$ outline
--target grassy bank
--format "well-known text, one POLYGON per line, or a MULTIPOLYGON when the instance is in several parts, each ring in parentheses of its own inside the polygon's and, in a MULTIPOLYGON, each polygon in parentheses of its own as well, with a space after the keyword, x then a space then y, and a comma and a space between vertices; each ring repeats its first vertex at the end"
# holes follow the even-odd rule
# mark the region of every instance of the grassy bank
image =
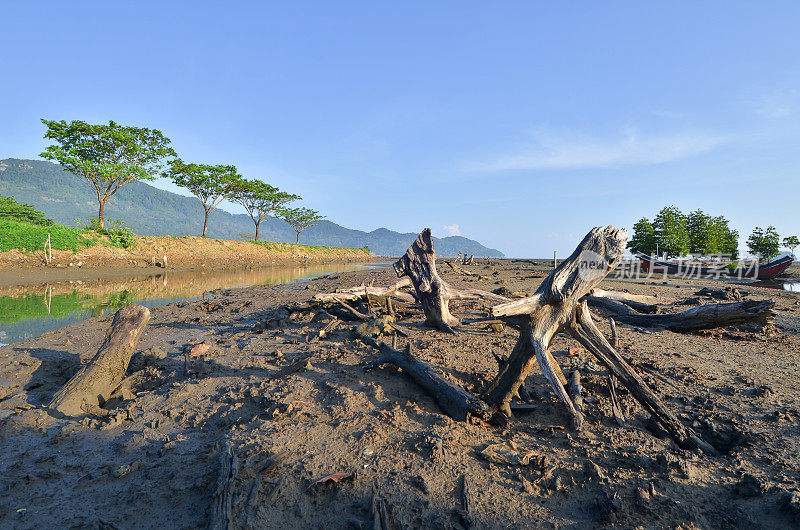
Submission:
POLYGON ((53 250, 69 250, 73 252, 99 244, 101 239, 91 231, 54 224, 47 226, 36 225, 7 219, 0 219, 0 251, 6 252, 14 249, 24 252, 42 250, 49 234, 53 250))

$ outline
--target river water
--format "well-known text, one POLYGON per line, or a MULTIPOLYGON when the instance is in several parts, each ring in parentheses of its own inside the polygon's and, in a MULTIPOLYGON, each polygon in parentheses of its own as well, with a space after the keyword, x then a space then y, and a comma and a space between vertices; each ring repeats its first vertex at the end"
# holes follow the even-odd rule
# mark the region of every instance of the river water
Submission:
POLYGON ((370 264, 335 263, 319 265, 278 267, 240 270, 165 272, 158 274, 118 278, 0 287, 0 346, 10 343, 18 343, 104 313, 134 303, 150 307, 186 300, 201 299, 210 291, 222 288, 241 287, 256 285, 297 282, 333 273, 355 271, 383 265, 374 263, 370 264))

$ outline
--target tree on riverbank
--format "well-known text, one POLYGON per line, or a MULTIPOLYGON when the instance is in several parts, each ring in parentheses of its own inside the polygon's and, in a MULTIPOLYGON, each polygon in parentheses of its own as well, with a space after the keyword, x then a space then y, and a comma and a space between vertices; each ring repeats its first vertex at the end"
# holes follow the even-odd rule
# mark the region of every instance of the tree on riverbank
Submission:
POLYGON ((299 236, 301 232, 325 218, 314 209, 302 208, 281 208, 278 212, 278 216, 289 224, 297 233, 296 243, 299 244, 299 236))
POLYGON ((255 241, 259 241, 259 228, 262 221, 271 214, 276 212, 285 205, 295 200, 300 200, 299 196, 280 191, 278 188, 258 180, 242 179, 237 185, 232 197, 233 201, 243 206, 255 224, 255 241))
POLYGON ((683 255, 689 252, 689 234, 687 228, 687 217, 676 207, 670 206, 662 209, 655 218, 653 224, 660 252, 675 256, 683 255))
POLYGON ((738 232, 729 228, 729 221, 723 216, 711 217, 698 209, 685 216, 676 206, 662 208, 652 224, 647 218, 640 219, 633 227, 633 234, 627 246, 633 252, 640 252, 646 254, 664 254, 676 256, 692 253, 703 255, 723 254, 735 260, 738 256, 738 232))
POLYGON ((633 235, 627 245, 631 252, 652 255, 656 254, 656 237, 653 225, 647 218, 641 218, 633 227, 633 235))
POLYGON ((774 226, 768 226, 766 230, 756 227, 748 238, 747 244, 749 251, 763 259, 768 259, 777 254, 779 249, 779 236, 774 226))
POLYGON ((783 238, 782 243, 783 246, 790 249, 790 250, 794 255, 794 249, 798 246, 800 246, 800 239, 796 236, 790 236, 783 238))
POLYGON ((186 163, 178 159, 170 162, 169 170, 165 174, 178 186, 186 188, 201 201, 205 213, 202 237, 207 237, 208 220, 210 214, 222 201, 231 197, 242 184, 242 177, 238 174, 235 165, 214 165, 186 163))
POLYGON ((122 186, 137 180, 153 180, 162 172, 165 158, 177 155, 170 145, 170 140, 158 130, 120 125, 110 120, 108 124, 91 124, 78 120, 72 122, 41 120, 47 128, 44 138, 55 140, 58 144, 49 146, 39 155, 48 160, 56 161, 67 170, 85 180, 95 191, 99 205, 98 220, 100 228, 104 228, 104 209, 107 202, 122 186))

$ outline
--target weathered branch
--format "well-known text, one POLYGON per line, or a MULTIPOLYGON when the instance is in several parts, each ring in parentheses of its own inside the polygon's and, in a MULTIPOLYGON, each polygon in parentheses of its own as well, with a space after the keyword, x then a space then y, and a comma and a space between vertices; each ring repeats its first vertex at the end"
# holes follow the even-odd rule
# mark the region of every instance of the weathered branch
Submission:
POLYGON ((321 293, 314 296, 314 300, 321 301, 331 301, 337 299, 351 301, 366 297, 368 295, 378 297, 394 297, 402 301, 409 303, 415 302, 414 297, 410 294, 399 290, 405 287, 410 287, 412 284, 410 278, 403 278, 392 286, 384 287, 362 286, 351 288, 337 290, 336 293, 321 293))
POLYGON ((424 389, 437 403, 448 416, 459 421, 466 421, 471 417, 488 420, 491 415, 487 404, 460 387, 448 381, 437 370, 414 357, 411 352, 411 345, 408 344, 405 351, 397 351, 386 344, 367 337, 361 337, 362 341, 380 351, 379 358, 368 366, 373 367, 388 363, 398 366, 407 375, 424 389))

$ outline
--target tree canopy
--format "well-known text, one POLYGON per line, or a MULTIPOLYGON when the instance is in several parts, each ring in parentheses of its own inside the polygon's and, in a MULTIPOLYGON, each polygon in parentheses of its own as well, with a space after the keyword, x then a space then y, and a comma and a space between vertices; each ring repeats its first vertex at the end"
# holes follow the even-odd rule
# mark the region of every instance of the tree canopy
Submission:
POLYGON ((26 204, 17 202, 14 197, 4 197, 0 196, 0 220, 5 219, 41 226, 50 226, 54 225, 54 221, 45 217, 43 213, 37 210, 33 206, 26 204))
POLYGON ((238 174, 236 166, 230 165, 214 165, 190 163, 186 163, 179 159, 170 162, 169 169, 165 174, 178 186, 186 188, 199 199, 203 206, 205 214, 202 236, 207 237, 208 220, 211 212, 224 200, 233 196, 236 191, 242 187, 242 177, 238 174))
POLYGON ((90 124, 76 119, 71 122, 43 120, 41 121, 47 128, 44 138, 53 140, 57 143, 49 146, 39 155, 46 159, 56 161, 69 171, 84 179, 95 191, 99 204, 98 218, 100 226, 104 228, 104 208, 106 203, 122 186, 137 180, 152 180, 163 171, 165 158, 176 155, 169 141, 159 130, 120 125, 110 120, 108 124, 90 124))
POLYGON ((653 224, 657 242, 659 247, 659 251, 675 257, 689 253, 689 233, 687 229, 687 218, 677 207, 671 206, 663 208, 656 216, 653 224))
POLYGON ((297 236, 296 243, 299 243, 299 236, 301 232, 325 218, 315 210, 301 207, 299 208, 282 208, 278 210, 278 215, 291 226, 296 232, 297 236))
POLYGON ((751 253, 757 255, 763 259, 768 259, 777 254, 779 249, 779 236, 774 226, 768 226, 766 230, 760 227, 756 227, 748 238, 747 243, 748 248, 751 253))
POLYGON ((285 205, 295 200, 299 200, 300 196, 280 191, 278 188, 259 180, 242 179, 237 185, 231 199, 242 205, 248 213, 255 225, 255 232, 254 239, 258 241, 260 224, 269 215, 276 212, 285 205))
POLYGON ((794 249, 798 246, 800 246, 800 239, 796 236, 788 236, 782 239, 782 244, 783 246, 790 249, 790 250, 794 255, 794 249))
POLYGON ((654 227, 648 218, 641 218, 633 227, 633 235, 630 239, 627 246, 633 252, 642 253, 648 255, 654 255, 656 252, 656 239, 654 227))
POLYGON ((734 259, 738 258, 738 232, 729 227, 729 221, 723 216, 711 217, 698 209, 685 216, 677 207, 671 206, 662 209, 652 223, 646 218, 640 219, 633 227, 633 234, 628 244, 631 251, 647 254, 666 254, 676 256, 692 253, 705 255, 724 254, 734 259))

